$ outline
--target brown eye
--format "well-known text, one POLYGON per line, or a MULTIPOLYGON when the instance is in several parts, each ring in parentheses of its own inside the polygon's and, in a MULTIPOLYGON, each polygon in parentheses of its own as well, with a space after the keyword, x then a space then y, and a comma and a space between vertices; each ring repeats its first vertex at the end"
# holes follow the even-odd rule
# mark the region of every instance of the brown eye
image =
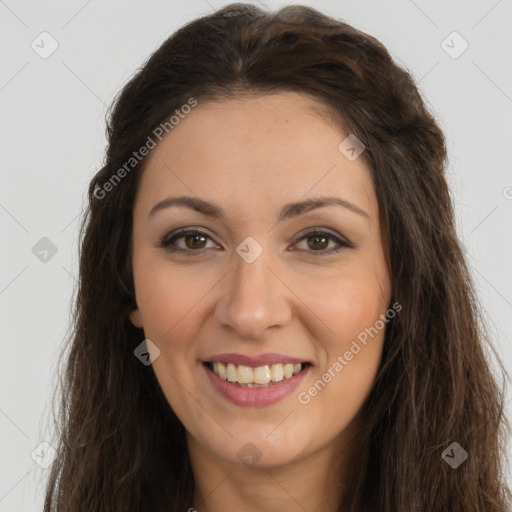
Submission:
MULTIPOLYGON (((208 240, 212 240, 210 236, 204 232, 198 229, 183 229, 169 235, 160 242, 159 246, 165 248, 168 252, 197 253, 201 253, 208 248, 207 246, 208 240), (182 239, 184 243, 178 244, 182 239)), ((314 230, 303 235, 298 241, 301 243, 306 240, 306 247, 298 247, 299 250, 311 253, 315 256, 321 256, 336 253, 344 248, 349 248, 353 247, 349 242, 329 232, 314 230), (335 244, 333 247, 329 248, 331 241, 335 244)), ((219 248, 217 246, 212 248, 219 248)))
POLYGON ((322 250, 327 248, 329 244, 329 237, 328 237, 321 235, 313 235, 315 236, 311 236, 307 237, 308 241, 308 246, 312 249, 318 250, 322 250))
POLYGON ((202 250, 207 248, 206 246, 208 239, 212 239, 205 233, 196 229, 185 229, 172 234, 163 239, 160 243, 160 247, 164 248, 170 252, 201 252, 202 250), (184 241, 184 246, 177 243, 180 239, 184 241))
POLYGON ((200 234, 190 234, 182 237, 186 242, 185 241, 186 246, 190 249, 200 249, 204 248, 204 244, 206 237, 200 234))
POLYGON ((320 256, 335 253, 344 248, 351 248, 352 246, 349 242, 329 232, 319 231, 314 230, 307 233, 300 238, 299 242, 306 241, 306 249, 299 247, 300 250, 304 250, 311 253, 319 253, 313 255, 320 256), (334 242, 336 245, 329 249, 328 247, 330 242, 334 242))

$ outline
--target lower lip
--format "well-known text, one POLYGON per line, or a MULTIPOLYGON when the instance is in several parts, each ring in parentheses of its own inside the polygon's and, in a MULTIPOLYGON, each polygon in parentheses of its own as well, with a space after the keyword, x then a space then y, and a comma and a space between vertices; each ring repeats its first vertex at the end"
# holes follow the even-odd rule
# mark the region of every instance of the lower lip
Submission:
POLYGON ((202 365, 214 388, 226 399, 237 405, 255 407, 269 405, 277 402, 289 395, 295 390, 310 370, 311 365, 307 365, 302 371, 290 378, 281 381, 268 387, 252 388, 243 387, 223 379, 205 365, 202 365))

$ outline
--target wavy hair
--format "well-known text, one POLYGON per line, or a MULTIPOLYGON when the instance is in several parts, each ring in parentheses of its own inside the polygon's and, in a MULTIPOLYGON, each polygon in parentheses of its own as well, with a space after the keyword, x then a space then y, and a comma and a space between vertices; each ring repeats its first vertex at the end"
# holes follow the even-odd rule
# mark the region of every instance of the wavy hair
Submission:
POLYGON ((195 483, 186 445, 185 429, 166 401, 151 366, 143 366, 133 353, 144 338, 143 330, 132 326, 127 314, 136 306, 131 262, 133 206, 146 159, 142 159, 107 193, 97 193, 146 141, 149 134, 192 97, 198 101, 231 99, 289 91, 309 94, 327 106, 327 116, 347 133, 354 133, 367 146, 361 157, 368 166, 378 199, 380 219, 392 277, 392 300, 402 304, 402 312, 388 326, 381 363, 373 388, 363 406, 364 427, 358 440, 360 444, 339 512, 404 512, 434 510, 438 512, 506 512, 512 497, 503 477, 506 436, 510 428, 504 413, 504 395, 490 364, 492 346, 455 228, 453 206, 445 176, 447 157, 444 135, 421 96, 410 73, 396 63, 378 39, 309 7, 294 5, 269 13, 250 4, 236 3, 189 22, 174 33, 154 52, 120 92, 107 116, 108 145, 103 166, 92 179, 80 231, 80 265, 71 326, 60 372, 57 456, 47 482, 44 512, 186 511, 191 505, 195 483), (443 460, 442 452, 455 441, 470 455, 456 470, 443 460))

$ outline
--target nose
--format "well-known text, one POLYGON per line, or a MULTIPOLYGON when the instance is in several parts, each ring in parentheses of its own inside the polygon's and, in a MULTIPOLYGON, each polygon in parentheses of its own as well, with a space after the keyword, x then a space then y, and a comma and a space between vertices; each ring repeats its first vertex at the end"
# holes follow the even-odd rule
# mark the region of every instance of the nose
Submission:
POLYGON ((270 263, 271 256, 267 256, 265 250, 254 262, 248 263, 240 257, 235 258, 234 268, 229 272, 225 279, 225 286, 222 290, 223 294, 216 304, 215 317, 218 324, 225 328, 233 330, 239 338, 255 340, 261 340, 268 329, 282 327, 289 323, 292 317, 292 300, 293 294, 286 285, 284 280, 270 263))

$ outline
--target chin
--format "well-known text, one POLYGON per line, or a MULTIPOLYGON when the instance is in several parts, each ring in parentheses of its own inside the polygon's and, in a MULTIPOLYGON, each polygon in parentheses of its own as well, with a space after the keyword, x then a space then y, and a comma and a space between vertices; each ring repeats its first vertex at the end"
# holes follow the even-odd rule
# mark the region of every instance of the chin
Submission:
POLYGON ((300 440, 295 436, 280 436, 272 439, 271 427, 263 432, 243 435, 222 443, 209 445, 210 450, 219 457, 232 464, 262 469, 286 465, 297 461, 305 454, 300 440))

